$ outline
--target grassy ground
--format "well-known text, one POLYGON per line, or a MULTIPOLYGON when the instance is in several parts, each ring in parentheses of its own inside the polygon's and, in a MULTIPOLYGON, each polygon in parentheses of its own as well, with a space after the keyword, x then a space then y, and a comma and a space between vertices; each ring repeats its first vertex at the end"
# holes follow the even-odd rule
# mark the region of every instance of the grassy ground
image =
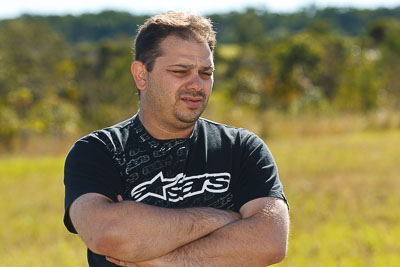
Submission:
POLYGON ((0 204, 0 241, 0 266, 13 266, 17 267, 28 266, 85 266, 85 249, 78 237, 67 233, 62 223, 63 213, 63 199, 64 189, 62 181, 63 175, 63 158, 20 158, 14 157, 12 158, 1 158, 0 163, 0 193, 2 200, 0 204))
MULTIPOLYGON (((400 130, 389 131, 354 133, 273 139, 267 142, 273 153, 278 164, 285 191, 291 205, 291 217, 292 221, 290 243, 287 258, 278 266, 400 266, 400 182, 400 130)), ((0 160, 0 194, 2 198, 0 205, 0 266, 86 266, 86 251, 78 237, 67 232, 62 224, 63 208, 63 157, 12 157, 8 158, 3 156, 0 160)))
POLYGON ((270 148, 274 152, 291 206, 292 226, 288 258, 279 266, 400 266, 400 244, 398 240, 400 232, 400 131, 375 132, 338 136, 312 137, 278 141, 270 144, 270 148))

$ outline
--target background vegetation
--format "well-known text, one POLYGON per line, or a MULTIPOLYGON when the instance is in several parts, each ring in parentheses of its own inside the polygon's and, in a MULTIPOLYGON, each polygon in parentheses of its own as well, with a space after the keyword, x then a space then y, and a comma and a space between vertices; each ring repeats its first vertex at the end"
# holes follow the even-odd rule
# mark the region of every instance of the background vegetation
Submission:
MULTIPOLYGON (((216 54, 216 81, 214 93, 207 116, 225 121, 240 122, 240 113, 244 118, 256 114, 265 120, 255 126, 263 136, 274 135, 269 126, 275 115, 267 114, 273 111, 281 115, 292 117, 301 114, 340 116, 351 113, 366 115, 368 119, 363 125, 357 124, 358 130, 370 127, 398 128, 400 124, 398 113, 400 106, 400 16, 400 8, 390 9, 365 10, 328 8, 320 10, 311 7, 292 14, 273 14, 266 11, 249 9, 241 13, 215 14, 211 16, 219 33, 216 54)), ((135 113, 138 107, 136 89, 130 74, 130 64, 133 58, 132 44, 137 25, 143 22, 146 16, 136 16, 126 13, 111 11, 105 11, 98 14, 85 14, 78 16, 38 16, 24 15, 18 18, 0 21, 0 125, 0 141, 7 150, 16 148, 16 143, 29 137, 46 135, 62 137, 86 133, 96 128, 108 126, 135 113)))
MULTIPOLYGON (((292 229, 288 258, 279 266, 400 266, 400 246, 397 238, 400 234, 400 184, 400 74, 400 8, 367 10, 328 8, 319 10, 312 6, 291 14, 276 14, 263 10, 249 9, 245 11, 210 15, 219 33, 216 52, 216 81, 205 117, 252 130, 264 138, 275 156, 291 207, 292 229)), ((147 17, 112 11, 105 11, 98 14, 85 14, 78 16, 40 16, 24 15, 18 18, 0 21, 0 195, 4 196, 0 208, 1 266, 86 266, 85 249, 79 238, 68 233, 62 225, 63 207, 63 163, 66 153, 76 138, 93 130, 105 127, 132 116, 138 109, 138 99, 129 68, 133 58, 132 44, 137 28, 147 17)))

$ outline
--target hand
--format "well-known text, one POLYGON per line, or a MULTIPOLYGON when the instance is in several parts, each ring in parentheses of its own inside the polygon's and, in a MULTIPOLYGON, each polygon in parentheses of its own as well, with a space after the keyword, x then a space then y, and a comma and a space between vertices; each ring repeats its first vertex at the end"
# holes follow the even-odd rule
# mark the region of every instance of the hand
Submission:
POLYGON ((240 213, 231 211, 229 210, 216 210, 215 213, 216 217, 215 218, 219 221, 223 221, 225 225, 236 221, 242 219, 242 217, 240 213))
POLYGON ((223 210, 228 213, 228 216, 232 218, 233 221, 236 221, 242 219, 242 217, 240 213, 238 212, 231 211, 227 210, 223 210))
POLYGON ((123 261, 107 256, 106 255, 106 259, 111 262, 119 266, 134 267, 138 267, 140 266, 135 263, 131 262, 127 262, 123 261))
POLYGON ((106 256, 106 259, 111 262, 119 266, 134 267, 150 267, 165 266, 166 263, 161 260, 160 258, 147 261, 138 263, 131 262, 127 262, 123 261, 110 257, 106 256))

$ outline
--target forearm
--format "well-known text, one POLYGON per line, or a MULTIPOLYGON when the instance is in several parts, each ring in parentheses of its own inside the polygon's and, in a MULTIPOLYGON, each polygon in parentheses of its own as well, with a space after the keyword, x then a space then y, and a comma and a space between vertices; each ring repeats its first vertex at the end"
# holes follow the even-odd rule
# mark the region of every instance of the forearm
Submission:
POLYGON ((264 266, 280 261, 274 257, 273 245, 270 249, 266 244, 268 241, 268 237, 267 233, 262 233, 255 231, 253 219, 244 219, 226 226, 218 230, 207 236, 183 246, 159 258, 152 261, 137 263, 138 266, 201 266, 217 267, 222 266, 264 266))
POLYGON ((159 257, 177 248, 202 237, 231 222, 238 219, 240 216, 231 212, 218 210, 210 208, 172 209, 161 208, 147 205, 131 201, 125 201, 117 203, 104 203, 101 205, 101 212, 88 215, 91 221, 89 225, 84 229, 76 229, 90 249, 97 253, 117 258, 122 260, 135 262, 147 260, 159 257), (90 241, 93 235, 97 235, 95 242, 90 241), (81 232, 87 233, 82 235, 81 232))
POLYGON ((109 240, 112 254, 106 254, 114 257, 114 255, 123 260, 131 261, 146 260, 161 256, 195 240, 207 235, 232 221, 234 217, 224 211, 207 208, 177 209, 170 209, 160 208, 129 201, 126 201, 119 204, 130 210, 134 207, 136 214, 125 219, 115 223, 112 228, 113 234, 115 238, 109 240), (117 244, 121 244, 119 251, 115 251, 112 243, 117 244))
POLYGON ((137 263, 138 266, 247 266, 264 266, 273 264, 281 261, 285 257, 288 238, 289 218, 285 207, 282 206, 282 210, 277 212, 278 216, 260 212, 256 214, 225 226, 206 236, 179 248, 159 258, 146 262, 137 263))

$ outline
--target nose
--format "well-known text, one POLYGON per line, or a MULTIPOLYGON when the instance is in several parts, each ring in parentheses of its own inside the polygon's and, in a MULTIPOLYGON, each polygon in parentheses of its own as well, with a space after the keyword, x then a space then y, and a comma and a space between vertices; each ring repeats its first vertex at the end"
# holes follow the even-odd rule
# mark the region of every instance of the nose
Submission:
POLYGON ((204 82, 202 78, 200 77, 199 73, 194 73, 191 77, 191 78, 188 84, 188 89, 190 89, 198 91, 203 89, 204 82))

